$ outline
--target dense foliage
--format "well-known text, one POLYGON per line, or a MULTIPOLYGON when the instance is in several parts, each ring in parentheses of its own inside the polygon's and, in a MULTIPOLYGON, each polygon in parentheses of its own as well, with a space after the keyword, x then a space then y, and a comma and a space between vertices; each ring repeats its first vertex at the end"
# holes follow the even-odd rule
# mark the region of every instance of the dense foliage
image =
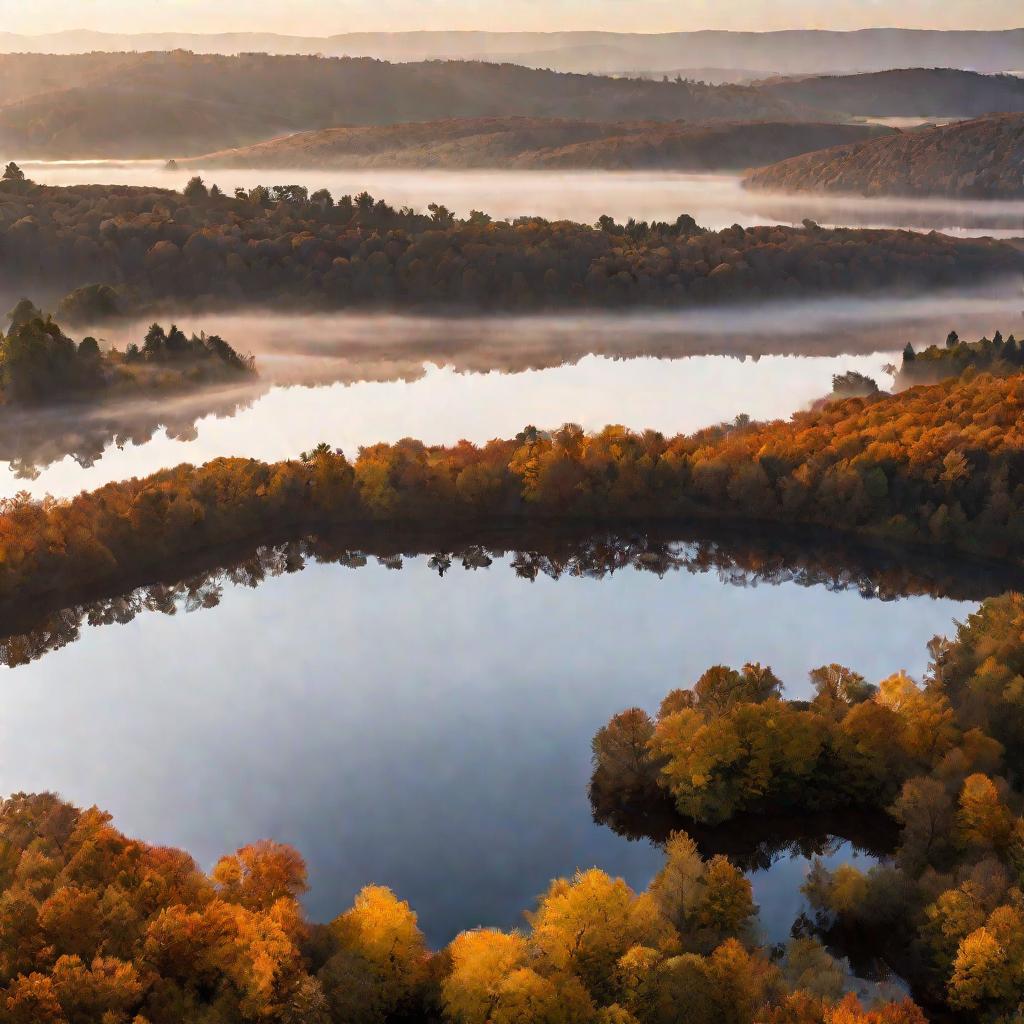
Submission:
POLYGON ((511 522, 598 524, 617 521, 693 517, 817 525, 872 536, 999 556, 1018 563, 1024 553, 1024 465, 1021 410, 1024 377, 969 376, 903 392, 834 402, 784 421, 756 425, 745 420, 674 438, 612 426, 592 436, 571 423, 547 436, 530 427, 514 439, 432 448, 410 439, 362 448, 354 464, 324 443, 295 461, 268 464, 250 459, 218 459, 198 469, 187 465, 104 487, 66 502, 35 502, 23 496, 0 505, 0 600, 63 587, 97 584, 158 567, 205 548, 313 525, 368 523, 463 526, 511 522))
POLYGON ((252 356, 242 357, 218 335, 188 337, 173 324, 168 332, 158 324, 151 325, 141 347, 133 342, 123 353, 116 349, 102 350, 93 336, 74 342, 50 316, 46 316, 26 298, 9 313, 10 327, 6 335, 0 332, 0 404, 35 404, 148 388, 179 388, 199 385, 235 374, 250 374, 255 370, 252 356))
POLYGON ((183 851, 154 847, 121 835, 98 808, 80 811, 52 796, 18 794, 0 804, 0 1014, 4 1024, 376 1024, 443 1021, 449 1024, 776 1024, 925 1024, 920 1012, 909 1000, 866 1011, 854 996, 843 997, 844 970, 814 939, 794 939, 781 956, 770 957, 753 941, 754 905, 749 881, 722 856, 703 860, 689 836, 677 833, 667 844, 665 864, 646 892, 637 894, 623 881, 595 868, 552 883, 528 917, 525 931, 504 932, 488 928, 461 933, 440 953, 429 952, 413 910, 386 888, 369 884, 328 926, 308 923, 297 900, 307 884, 305 864, 294 849, 264 840, 221 859, 207 877, 183 851))
POLYGON ((1014 593, 988 600, 960 626, 952 642, 936 638, 929 646, 934 659, 922 686, 900 672, 874 687, 852 670, 836 664, 812 670, 813 700, 785 702, 771 669, 749 664, 740 672, 719 665, 708 670, 692 689, 671 691, 654 719, 637 707, 617 715, 594 737, 594 787, 624 803, 649 798, 652 787, 667 789, 684 817, 716 823, 739 814, 792 807, 806 813, 837 804, 871 806, 892 816, 901 828, 894 860, 863 872, 848 864, 831 871, 817 862, 804 887, 821 928, 835 943, 857 943, 889 959, 928 1005, 961 1012, 964 1020, 1010 1022, 1024 998, 1024 806, 1019 765, 1024 748, 1024 596, 1014 593))
POLYGON ((109 186, 37 187, 23 181, 12 191, 0 187, 0 270, 11 283, 69 289, 97 280, 116 287, 127 311, 185 302, 211 306, 282 305, 303 310, 357 306, 528 311, 546 308, 665 306, 949 286, 1014 274, 1024 267, 1024 252, 1004 242, 897 231, 768 226, 705 231, 684 213, 673 223, 630 222, 623 226, 604 216, 595 227, 532 217, 497 223, 478 211, 462 221, 442 206, 431 205, 429 215, 394 209, 364 193, 335 201, 325 189, 311 195, 303 186, 260 187, 229 198, 195 178, 184 191, 109 186))
POLYGON ((794 157, 750 173, 745 182, 751 188, 787 191, 818 191, 869 195, 937 195, 968 198, 1011 199, 1024 197, 1024 178, 1020 172, 1024 159, 1024 114, 1007 114, 909 132, 794 157))
POLYGON ((805 122, 751 122, 699 124, 683 121, 659 122, 619 122, 575 121, 551 118, 489 117, 456 119, 381 126, 346 126, 304 132, 179 162, 177 166, 274 168, 367 167, 544 169, 595 169, 618 170, 656 168, 693 171, 740 170, 775 162, 803 153, 886 134, 889 130, 878 126, 805 122))

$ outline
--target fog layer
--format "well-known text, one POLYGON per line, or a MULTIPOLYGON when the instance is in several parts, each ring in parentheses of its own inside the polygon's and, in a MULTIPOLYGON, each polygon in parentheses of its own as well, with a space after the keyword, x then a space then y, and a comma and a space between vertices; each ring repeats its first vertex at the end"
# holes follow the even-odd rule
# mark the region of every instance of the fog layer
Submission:
MULTIPOLYGON (((407 205, 423 211, 431 201, 444 204, 462 217, 477 208, 497 218, 533 215, 591 223, 605 213, 619 220, 674 220, 682 211, 691 214, 703 226, 717 230, 738 223, 748 226, 780 223, 796 225, 807 217, 825 226, 900 227, 965 234, 1024 235, 1024 202, 951 201, 940 199, 878 199, 748 192, 740 186, 741 175, 646 172, 451 171, 224 169, 205 174, 208 183, 215 182, 226 192, 263 184, 302 184, 312 191, 327 187, 335 196, 366 191, 396 207, 407 205)), ((161 161, 57 161, 23 163, 27 176, 42 184, 123 184, 181 189, 195 172, 187 169, 166 170, 161 161)))

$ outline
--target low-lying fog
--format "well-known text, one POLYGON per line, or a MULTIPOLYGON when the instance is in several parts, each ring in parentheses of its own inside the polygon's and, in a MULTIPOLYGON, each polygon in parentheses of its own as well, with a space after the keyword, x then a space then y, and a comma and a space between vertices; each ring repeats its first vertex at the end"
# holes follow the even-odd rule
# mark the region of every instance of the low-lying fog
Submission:
MULTIPOLYGON (((674 220, 682 212, 690 213, 702 225, 716 230, 739 222, 746 226, 780 223, 797 225, 807 217, 825 226, 902 227, 971 235, 1024 235, 1024 202, 958 201, 939 198, 897 199, 778 194, 744 190, 739 175, 658 172, 376 170, 306 170, 215 169, 199 172, 209 184, 215 182, 226 192, 263 184, 302 184, 313 190, 326 187, 336 196, 367 191, 397 207, 408 205, 423 211, 431 201, 444 204, 461 216, 476 208, 499 218, 533 215, 592 223, 605 213, 619 220, 674 220)), ((166 170, 161 161, 61 161, 22 163, 28 176, 39 183, 59 185, 99 183, 141 185, 181 189, 196 169, 166 170)))
MULTIPOLYGON (((511 436, 530 423, 545 429, 573 420, 592 430, 609 423, 686 433, 745 413, 757 419, 784 417, 830 392, 832 374, 855 370, 873 377, 883 389, 892 386, 883 366, 895 362, 908 340, 919 348, 943 341, 951 328, 970 340, 995 332, 1024 334, 1018 284, 986 292, 881 299, 829 300, 671 313, 569 316, 442 318, 349 314, 300 317, 256 311, 177 317, 183 330, 217 332, 237 349, 255 353, 260 379, 240 386, 51 410, 6 411, 0 424, 0 498, 22 490, 63 496, 186 461, 199 463, 224 454, 280 460, 325 441, 354 457, 360 445, 412 436, 433 444, 511 436)), ((142 337, 146 323, 126 323, 96 333, 119 348, 142 337)))

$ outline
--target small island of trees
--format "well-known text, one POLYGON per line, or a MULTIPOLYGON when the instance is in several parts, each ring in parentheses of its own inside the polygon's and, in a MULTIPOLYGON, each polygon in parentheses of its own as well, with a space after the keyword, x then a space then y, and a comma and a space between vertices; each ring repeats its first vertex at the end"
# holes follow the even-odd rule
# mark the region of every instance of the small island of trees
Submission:
POLYGON ((0 332, 0 406, 51 403, 73 399, 91 399, 146 389, 179 390, 256 372, 253 356, 241 356, 218 335, 187 336, 173 324, 168 331, 154 322, 140 345, 132 342, 123 352, 113 348, 102 351, 96 339, 90 335, 75 343, 52 317, 44 314, 29 299, 22 299, 8 315, 10 325, 6 334, 0 332))

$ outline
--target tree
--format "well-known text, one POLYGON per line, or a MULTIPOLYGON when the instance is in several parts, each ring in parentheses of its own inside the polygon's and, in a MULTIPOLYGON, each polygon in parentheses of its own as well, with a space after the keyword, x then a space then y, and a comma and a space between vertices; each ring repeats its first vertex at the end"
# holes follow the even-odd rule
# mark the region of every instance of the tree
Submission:
POLYGON ((43 312, 32 302, 26 298, 22 298, 7 315, 12 329, 26 325, 35 320, 43 320, 43 312))
POLYGON ((1009 844, 1013 823, 1009 810, 1003 802, 993 781, 984 774, 976 773, 965 780, 959 801, 959 807, 956 817, 957 835, 964 845, 1004 851, 1009 844))
POLYGON ((448 1016, 461 1024, 487 1024, 496 1005, 501 986, 505 978, 526 964, 528 952, 525 940, 518 933, 504 933, 489 928, 459 934, 447 948, 452 966, 442 985, 442 998, 448 1016))
POLYGON ((914 873, 930 865, 940 865, 952 853, 952 840, 955 814, 953 803, 946 788, 939 780, 928 777, 920 777, 907 780, 891 810, 893 817, 903 826, 898 854, 900 863, 914 873))
POLYGON ((621 878, 614 878, 597 869, 576 873, 572 880, 560 879, 553 882, 529 918, 532 928, 531 942, 552 969, 576 974, 595 998, 608 994, 614 963, 633 945, 644 938, 638 931, 634 914, 635 894, 621 878))
POLYGON ((26 178, 25 174, 17 164, 12 161, 7 164, 4 170, 1 180, 6 181, 24 182, 26 178))
POLYGON ((428 952, 414 911, 385 887, 367 886, 357 894, 353 907, 334 920, 330 926, 342 951, 327 964, 321 976, 336 1020, 369 1020, 376 1017, 386 1020, 402 1013, 413 1014, 421 998, 421 989, 428 977, 428 952), (357 995, 364 990, 370 998, 353 1002, 353 995, 357 995))
POLYGON ((269 910, 276 901, 283 899, 294 900, 307 889, 307 870, 303 859, 293 847, 266 840, 240 848, 235 854, 221 858, 211 874, 224 899, 252 910, 269 910))
POLYGON ((200 176, 193 176, 188 182, 183 190, 183 197, 190 202, 195 202, 209 197, 209 193, 207 187, 200 176))

